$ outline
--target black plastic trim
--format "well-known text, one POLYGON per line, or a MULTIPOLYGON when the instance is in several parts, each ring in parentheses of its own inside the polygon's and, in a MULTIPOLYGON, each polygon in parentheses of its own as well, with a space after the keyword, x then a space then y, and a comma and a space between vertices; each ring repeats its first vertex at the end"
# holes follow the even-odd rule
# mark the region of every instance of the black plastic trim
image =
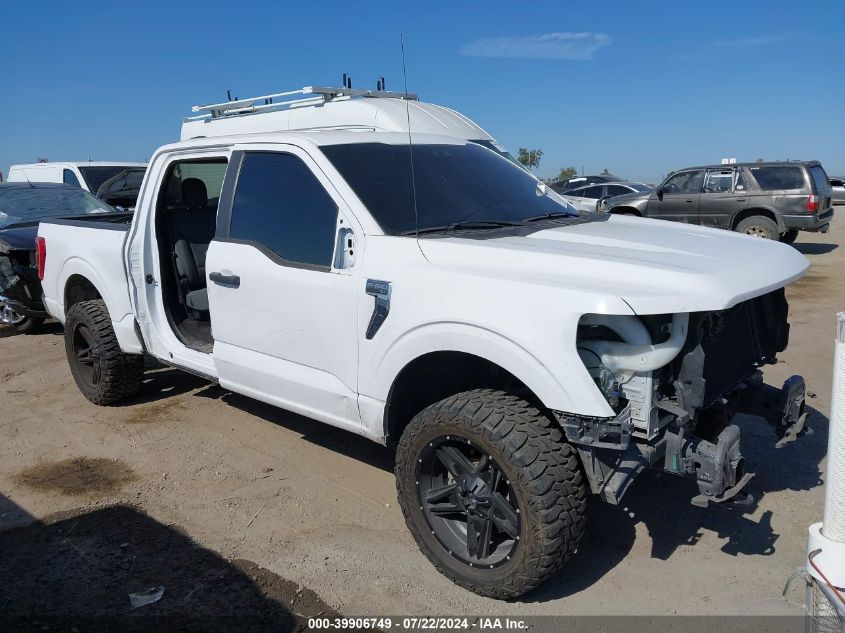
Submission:
POLYGON ((372 279, 367 279, 365 290, 368 295, 375 297, 374 309, 366 332, 366 339, 371 340, 375 335, 383 324, 389 314, 390 306, 391 282, 372 279))
POLYGON ((230 230, 232 208, 235 188, 243 161, 244 155, 244 151, 240 150, 232 151, 224 178, 218 203, 217 219, 215 233, 215 239, 229 238, 230 230))
POLYGON ((122 214, 99 214, 95 216, 97 220, 65 219, 59 218, 55 219, 43 220, 40 223, 87 228, 95 228, 125 232, 129 230, 131 224, 132 214, 120 213, 122 214), (125 223, 120 220, 130 220, 130 222, 125 223))
POLYGON ((331 272, 331 265, 318 265, 295 262, 284 258, 274 251, 254 240, 245 240, 233 238, 221 238, 215 237, 213 241, 223 243, 230 243, 250 246, 254 248, 278 265, 293 268, 303 269, 321 272, 331 272))

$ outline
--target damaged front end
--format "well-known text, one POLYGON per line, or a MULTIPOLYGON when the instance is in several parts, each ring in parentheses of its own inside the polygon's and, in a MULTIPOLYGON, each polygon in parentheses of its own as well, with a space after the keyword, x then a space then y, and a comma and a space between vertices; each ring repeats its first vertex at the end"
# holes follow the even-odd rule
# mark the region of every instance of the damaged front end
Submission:
POLYGON ((0 323, 15 325, 29 318, 47 318, 48 315, 42 303, 42 291, 34 260, 34 250, 18 249, 13 248, 6 242, 0 239, 0 323))
POLYGON ((797 438, 804 431, 804 379, 793 375, 780 390, 764 385, 759 367, 776 362, 776 354, 785 349, 788 341, 787 302, 782 288, 725 310, 672 315, 626 316, 584 315, 578 327, 577 350, 585 366, 617 415, 612 418, 591 418, 556 412, 568 440, 578 448, 592 491, 617 504, 637 475, 649 466, 697 480, 699 493, 691 502, 702 507, 712 503, 750 503, 753 499, 743 490, 754 474, 747 473, 740 449, 740 428, 732 423, 735 413, 748 413, 766 418, 776 430, 778 447, 797 438))

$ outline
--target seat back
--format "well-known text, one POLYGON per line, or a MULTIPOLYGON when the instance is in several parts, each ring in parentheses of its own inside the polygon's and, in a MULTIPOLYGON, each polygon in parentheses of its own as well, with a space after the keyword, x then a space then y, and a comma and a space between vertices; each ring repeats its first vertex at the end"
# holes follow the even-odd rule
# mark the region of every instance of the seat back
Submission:
POLYGON ((178 280, 179 298, 181 304, 185 305, 185 298, 190 291, 206 288, 205 258, 208 248, 216 230, 216 209, 209 208, 206 187, 202 180, 195 178, 187 178, 182 183, 182 206, 168 212, 168 227, 174 264, 178 280))

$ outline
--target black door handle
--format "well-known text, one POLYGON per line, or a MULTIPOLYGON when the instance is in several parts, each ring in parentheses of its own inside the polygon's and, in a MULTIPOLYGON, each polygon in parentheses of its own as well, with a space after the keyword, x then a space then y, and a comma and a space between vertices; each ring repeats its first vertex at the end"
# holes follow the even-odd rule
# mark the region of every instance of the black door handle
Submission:
POLYGON ((234 287, 236 288, 240 286, 240 277, 237 275, 225 275, 219 272, 210 272, 209 279, 213 282, 223 285, 234 287))

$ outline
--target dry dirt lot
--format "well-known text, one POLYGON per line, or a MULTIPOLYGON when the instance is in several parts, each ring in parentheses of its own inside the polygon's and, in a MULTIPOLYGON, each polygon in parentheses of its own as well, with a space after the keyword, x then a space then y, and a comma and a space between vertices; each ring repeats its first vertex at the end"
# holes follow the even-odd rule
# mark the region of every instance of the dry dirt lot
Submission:
POLYGON ((816 433, 777 451, 773 434, 763 422, 744 421, 743 447, 762 499, 750 513, 691 507, 695 483, 649 472, 634 485, 620 508, 590 502, 587 535, 575 559, 563 573, 519 602, 497 603, 462 590, 438 574, 414 546, 396 503, 390 451, 363 439, 224 391, 197 378, 165 367, 149 371, 142 397, 127 405, 107 409, 93 406, 78 393, 67 369, 61 332, 55 325, 40 335, 22 336, 0 329, 0 562, 0 610, 20 614, 31 608, 46 613, 120 613, 129 609, 126 593, 161 584, 166 593, 151 613, 225 613, 254 604, 271 616, 287 617, 336 609, 345 614, 764 614, 797 613, 802 594, 793 592, 790 604, 779 597, 786 578, 803 562, 808 524, 821 519, 835 311, 845 309, 845 247, 839 247, 845 228, 840 221, 826 236, 802 235, 796 247, 813 262, 808 276, 790 288, 792 343, 778 365, 766 369, 766 381, 778 385, 793 372, 805 375, 811 393, 809 425, 816 433))

